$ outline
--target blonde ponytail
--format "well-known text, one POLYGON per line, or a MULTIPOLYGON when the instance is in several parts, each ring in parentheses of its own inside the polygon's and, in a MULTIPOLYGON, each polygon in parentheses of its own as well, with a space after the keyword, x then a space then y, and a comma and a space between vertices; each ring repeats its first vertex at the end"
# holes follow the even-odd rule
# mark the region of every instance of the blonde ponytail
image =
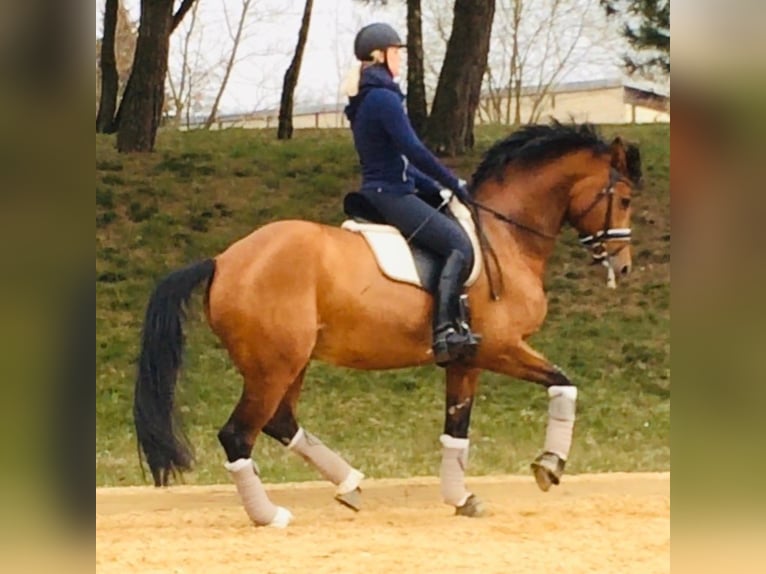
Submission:
POLYGON ((373 65, 385 62, 385 53, 381 50, 374 50, 371 54, 371 61, 358 62, 354 62, 347 73, 341 85, 342 92, 349 98, 357 95, 359 91, 359 85, 361 74, 364 69, 373 65))
POLYGON ((352 98, 359 93, 359 80, 362 76, 362 62, 354 62, 349 69, 341 85, 341 88, 346 95, 350 98, 352 98))
POLYGON ((362 62, 354 62, 349 69, 342 83, 341 89, 345 95, 350 98, 356 96, 359 91, 359 84, 361 76, 362 66, 362 62))

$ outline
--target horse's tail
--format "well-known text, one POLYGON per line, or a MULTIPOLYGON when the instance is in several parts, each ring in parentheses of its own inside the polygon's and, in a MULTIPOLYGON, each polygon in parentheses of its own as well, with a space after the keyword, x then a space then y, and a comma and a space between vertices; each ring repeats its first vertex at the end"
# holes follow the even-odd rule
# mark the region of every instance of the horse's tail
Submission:
POLYGON ((182 430, 174 408, 174 393, 178 372, 182 362, 184 339, 182 323, 185 318, 185 307, 194 288, 208 279, 208 290, 217 266, 213 259, 207 259, 171 273, 158 284, 150 298, 145 317, 135 389, 133 414, 138 443, 145 455, 156 486, 167 486, 169 474, 189 469, 193 460, 193 456, 189 442, 182 430))

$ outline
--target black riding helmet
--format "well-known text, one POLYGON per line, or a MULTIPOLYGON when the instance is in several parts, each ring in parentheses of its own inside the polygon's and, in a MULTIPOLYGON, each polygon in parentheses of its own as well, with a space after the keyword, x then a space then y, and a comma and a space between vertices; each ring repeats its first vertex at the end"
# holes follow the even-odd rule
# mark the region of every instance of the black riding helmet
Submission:
POLYGON ((385 23, 372 23, 362 28, 357 34, 354 43, 354 52, 357 59, 361 61, 370 61, 372 52, 376 50, 384 50, 390 47, 404 47, 405 45, 396 31, 389 25, 385 23))

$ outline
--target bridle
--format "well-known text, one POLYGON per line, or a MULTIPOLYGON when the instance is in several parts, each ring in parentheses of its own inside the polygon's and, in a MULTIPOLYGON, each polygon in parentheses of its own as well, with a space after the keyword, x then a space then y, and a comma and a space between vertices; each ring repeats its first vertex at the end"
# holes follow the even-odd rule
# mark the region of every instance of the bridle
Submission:
MULTIPOLYGON (((595 197, 589 206, 575 217, 570 219, 570 224, 574 227, 598 205, 602 199, 608 199, 603 228, 594 234, 588 235, 580 235, 579 240, 582 245, 590 248, 592 258, 595 263, 600 262, 608 267, 611 279, 614 273, 608 258, 616 255, 631 241, 631 228, 611 228, 611 223, 615 193, 615 185, 621 182, 630 183, 615 169, 611 167, 608 183, 595 197), (611 253, 607 252, 606 241, 617 241, 622 243, 618 249, 611 253)), ((499 270, 499 261, 481 225, 481 221, 477 214, 479 210, 485 211, 505 223, 544 239, 555 241, 557 237, 531 227, 476 201, 472 199, 467 203, 474 209, 474 219, 482 246, 482 254, 485 259, 486 268, 486 251, 490 251, 499 270)), ((489 269, 487 267, 490 286, 490 295, 493 300, 499 300, 489 269)), ((500 276, 502 284, 502 273, 500 276)))
POLYGON ((615 194, 615 185, 620 182, 630 183, 616 169, 611 168, 607 186, 599 192, 588 207, 578 215, 570 220, 570 224, 574 227, 598 205, 602 199, 608 199, 608 204, 602 229, 594 234, 588 235, 581 234, 578 239, 582 245, 590 248, 592 257, 595 262, 602 262, 608 257, 616 256, 631 241, 631 228, 616 228, 610 227, 612 217, 615 194), (605 245, 607 241, 616 241, 622 244, 612 253, 608 252, 605 245))
MULTIPOLYGON (((631 237, 631 228, 610 228, 613 210, 615 185, 620 182, 630 183, 615 169, 611 167, 609 179, 605 188, 596 195, 590 205, 582 212, 570 220, 570 224, 574 227, 596 207, 602 199, 608 199, 608 203, 603 228, 594 234, 590 235, 580 235, 579 240, 583 246, 590 247, 592 252, 602 249, 604 254, 598 257, 602 258, 606 254, 604 245, 605 241, 616 241, 629 242, 631 237)), ((542 238, 549 240, 555 240, 556 236, 535 229, 472 199, 468 202, 474 208, 487 212, 499 220, 542 238)))

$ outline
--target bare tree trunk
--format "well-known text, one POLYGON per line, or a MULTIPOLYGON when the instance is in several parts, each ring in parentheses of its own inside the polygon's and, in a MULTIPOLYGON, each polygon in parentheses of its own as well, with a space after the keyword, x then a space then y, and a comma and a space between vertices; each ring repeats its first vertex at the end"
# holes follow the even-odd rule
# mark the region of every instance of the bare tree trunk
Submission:
POLYGON ((517 77, 513 80, 515 93, 514 110, 514 118, 513 125, 521 125, 521 106, 523 86, 523 64, 519 64, 517 68, 517 77))
POLYGON ((180 115, 182 114, 184 107, 184 92, 182 92, 182 88, 184 85, 184 79, 183 74, 180 83, 181 87, 176 88, 171 72, 167 73, 167 82, 170 89, 170 95, 172 100, 173 110, 173 116, 172 123, 177 129, 180 125, 180 115))
POLYGON ((421 0, 407 0, 407 108, 410 121, 416 133, 422 136, 426 127, 428 117, 427 110, 424 74, 424 53, 423 46, 421 0))
POLYGON ((495 0, 455 0, 453 26, 426 131, 426 140, 437 153, 448 155, 461 154, 474 145, 473 126, 476 110, 479 102, 482 82, 486 68, 490 37, 495 7, 495 0))
POLYGON ((190 129, 191 123, 192 94, 192 83, 190 80, 187 87, 187 95, 186 100, 187 104, 185 108, 185 123, 187 130, 190 129))
POLYGON ((191 87, 193 80, 191 67, 189 63, 190 43, 195 30, 196 25, 199 2, 196 2, 191 11, 190 22, 183 38, 182 47, 182 51, 181 72, 177 88, 173 78, 173 74, 169 72, 167 76, 168 83, 173 101, 174 113, 173 123, 176 127, 180 127, 184 116, 184 111, 186 111, 187 123, 188 128, 188 109, 191 105, 191 87))
POLYGON ((98 114, 96 120, 96 133, 114 133, 114 120, 117 104, 117 99, 119 87, 119 79, 116 62, 115 45, 117 19, 119 2, 115 0, 106 0, 104 19, 104 29, 101 47, 100 60, 101 82, 101 89, 98 114))
MULTIPOLYGON (((517 124, 538 122, 549 109, 548 104, 559 80, 574 68, 583 64, 598 65, 608 62, 612 55, 606 54, 599 61, 588 57, 589 51, 595 47, 606 52, 617 50, 609 30, 599 18, 594 16, 598 11, 592 9, 598 4, 600 0, 540 0, 535 2, 520 0, 505 0, 497 4, 496 23, 496 35, 493 39, 493 73, 501 61, 508 81, 503 83, 507 92, 504 112, 507 121, 517 124), (502 48, 503 59, 498 61, 499 48, 502 48)), ((495 79, 488 73, 489 81, 495 79)))
POLYGON ((520 61, 520 33, 522 18, 523 0, 514 0, 513 10, 512 31, 512 51, 510 63, 510 71, 509 90, 507 108, 507 123, 511 123, 510 118, 510 108, 512 96, 515 101, 514 106, 514 116, 513 125, 519 125, 521 121, 521 98, 523 85, 522 84, 522 65, 520 61))
POLYGON ((138 152, 153 151, 157 130, 160 124, 164 100, 165 79, 167 71, 170 35, 191 7, 195 0, 184 0, 174 16, 173 11, 173 0, 141 0, 141 16, 135 54, 131 74, 117 116, 117 147, 120 152, 138 152))
POLYGON ((482 116, 482 111, 484 111, 488 123, 503 123, 502 106, 502 100, 504 92, 500 87, 496 85, 495 79, 491 68, 488 67, 486 73, 488 93, 484 101, 480 101, 478 112, 480 119, 482 116))
POLYGON ((585 27, 585 15, 579 12, 576 5, 567 10, 567 6, 562 6, 563 2, 555 0, 551 9, 550 20, 554 22, 557 18, 568 23, 569 32, 573 40, 563 52, 554 31, 549 28, 545 43, 545 60, 549 59, 549 52, 554 51, 550 56, 556 57, 558 61, 555 67, 547 77, 543 76, 542 68, 539 73, 536 92, 527 122, 531 123, 539 121, 542 110, 542 104, 565 70, 573 54, 578 41, 583 35, 585 27), (579 16, 580 22, 574 23, 579 16))
POLYGON ((153 150, 157 130, 160 124, 164 97, 164 86, 167 67, 169 44, 173 14, 173 0, 141 0, 141 17, 133 67, 120 108, 117 147, 120 152, 141 152, 153 150))
MULTIPOLYGON (((233 44, 229 59, 226 66, 224 76, 207 119, 204 124, 204 129, 210 129, 215 121, 219 105, 226 88, 230 76, 235 63, 247 16, 252 0, 242 0, 242 8, 236 31, 232 39, 233 44)), ((227 17, 227 25, 228 23, 228 15, 227 17)))
POLYGON ((313 0, 306 0, 297 43, 293 58, 285 73, 281 98, 277 136, 279 140, 286 139, 291 139, 293 132, 293 124, 292 122, 294 93, 298 80, 305 46, 309 30, 313 0))

